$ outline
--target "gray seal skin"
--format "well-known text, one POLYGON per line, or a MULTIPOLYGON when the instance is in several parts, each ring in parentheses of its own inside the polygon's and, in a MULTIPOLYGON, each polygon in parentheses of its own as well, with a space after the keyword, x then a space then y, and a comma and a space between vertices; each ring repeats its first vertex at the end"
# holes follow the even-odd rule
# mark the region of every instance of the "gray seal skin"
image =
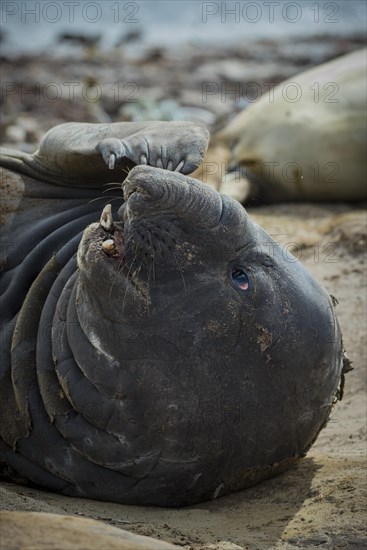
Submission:
POLYGON ((100 188, 101 185, 113 181, 121 181, 121 169, 131 166, 147 164, 188 174, 194 171, 200 163, 207 147, 209 134, 203 124, 177 121, 176 122, 155 122, 131 123, 126 122, 107 124, 79 123, 65 123, 52 128, 45 134, 37 150, 33 155, 1 148, 1 166, 53 184, 64 185, 70 184, 74 187, 100 188))
POLYGON ((124 202, 116 214, 107 204, 98 221, 94 212, 79 213, 86 204, 67 210, 68 220, 51 213, 47 221, 61 224, 44 238, 55 240, 45 248, 52 252, 37 261, 38 272, 29 285, 31 249, 14 275, 18 286, 7 286, 13 300, 18 292, 22 300, 17 310, 11 300, 4 312, 5 328, 1 392, 3 406, 0 449, 7 464, 25 479, 63 494, 130 504, 169 506, 188 505, 252 485, 287 468, 305 454, 328 419, 334 402, 340 396, 345 365, 341 333, 329 296, 296 259, 285 253, 275 241, 250 219, 242 205, 190 177, 151 166, 135 166, 123 184, 124 202))

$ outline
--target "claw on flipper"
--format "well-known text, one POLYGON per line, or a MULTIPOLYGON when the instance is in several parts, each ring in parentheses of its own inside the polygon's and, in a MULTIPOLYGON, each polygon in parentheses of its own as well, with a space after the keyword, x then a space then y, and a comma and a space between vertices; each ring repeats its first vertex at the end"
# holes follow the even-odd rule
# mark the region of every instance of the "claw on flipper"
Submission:
POLYGON ((185 162, 183 159, 178 165, 175 170, 176 172, 180 172, 183 167, 185 163, 185 162))
POLYGON ((108 167, 111 171, 112 170, 115 168, 115 163, 116 157, 114 153, 111 153, 109 158, 108 167))

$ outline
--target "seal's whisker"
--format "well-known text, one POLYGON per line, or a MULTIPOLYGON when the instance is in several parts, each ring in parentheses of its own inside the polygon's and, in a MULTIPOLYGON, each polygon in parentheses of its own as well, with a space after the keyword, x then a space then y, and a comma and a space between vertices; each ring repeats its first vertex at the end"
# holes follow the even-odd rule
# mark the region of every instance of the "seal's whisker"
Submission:
POLYGON ((113 186, 115 187, 110 187, 104 190, 103 193, 104 194, 110 191, 114 190, 119 191, 117 190, 121 190, 121 187, 119 187, 113 186))
MULTIPOLYGON (((136 242, 136 245, 134 253, 134 257, 130 265, 132 268, 133 263, 134 263, 138 256, 138 251, 140 247, 138 242, 137 244, 136 242)), ((130 274, 130 269, 129 272, 130 274)))
MULTIPOLYGON (((123 311, 127 295, 128 286, 126 283, 126 286, 121 309, 123 311)), ((126 276, 126 280, 128 280, 130 275, 130 273, 133 267, 133 265, 135 261, 136 257, 135 257, 131 263, 131 264, 129 268, 128 272, 126 276)))
POLYGON ((152 269, 153 277, 153 281, 155 285, 156 283, 156 276, 155 267, 154 260, 154 256, 152 256, 152 265, 153 271, 152 269))
POLYGON ((149 237, 150 243, 152 250, 157 251, 160 253, 161 257, 165 257, 164 256, 160 241, 157 235, 156 234, 149 231, 148 233, 149 237), (153 243, 152 236, 152 234, 155 238, 153 243))
POLYGON ((158 247, 158 252, 160 252, 162 256, 162 250, 159 244, 159 243, 158 239, 155 240, 153 244, 152 235, 150 232, 148 233, 150 244, 150 246, 153 254, 153 250, 155 254, 156 251, 157 253, 157 249, 158 247))
POLYGON ((184 289, 186 294, 187 294, 187 288, 183 272, 181 268, 178 263, 177 261, 177 264, 176 264, 181 275, 182 280, 184 289))
MULTIPOLYGON (((135 261, 138 255, 139 244, 137 243, 134 254, 134 257, 131 263, 130 264, 126 278, 126 280, 128 280, 133 267, 135 261)), ((123 301, 122 306, 122 310, 123 310, 127 294, 128 284, 126 284, 126 286, 123 301)))
POLYGON ((88 201, 88 204, 93 202, 98 201, 105 200, 106 197, 99 197, 92 199, 88 201))
MULTIPOLYGON (((145 261, 144 257, 143 257, 140 264, 139 268, 137 269, 136 276, 138 279, 138 275, 139 277, 143 265, 145 261)), ((147 292, 145 296, 147 309, 148 315, 149 313, 149 293, 147 292)), ((145 294, 144 292, 143 295, 145 294)))
POLYGON ((110 290, 109 293, 109 301, 111 298, 111 296, 114 285, 118 277, 121 272, 120 270, 122 263, 123 265, 124 258, 122 257, 118 264, 117 273, 111 284, 110 290))
MULTIPOLYGON (((133 254, 133 258, 129 265, 128 275, 130 272, 130 270, 137 257, 137 252, 139 248, 139 244, 138 243, 134 243, 136 244, 135 250, 133 254)), ((131 242, 133 243, 135 242, 133 237, 131 234, 125 244, 125 249, 131 242)))
POLYGON ((150 244, 152 250, 153 248, 153 246, 151 237, 151 233, 149 231, 148 233, 150 244))
POLYGON ((153 257, 151 257, 151 261, 152 260, 149 267, 147 282, 147 289, 149 295, 150 289, 150 279, 152 271, 153 263, 153 257))
MULTIPOLYGON (((121 197, 109 197, 107 201, 104 203, 103 208, 109 204, 113 202, 118 200, 121 201, 121 197)), ((106 197, 103 198, 106 199, 106 197)))
MULTIPOLYGON (((110 202, 114 201, 115 200, 123 201, 123 197, 121 196, 117 196, 113 195, 110 197, 108 197, 108 201, 104 206, 110 202)), ((106 196, 102 196, 95 198, 88 201, 88 204, 97 201, 104 201, 106 200, 106 196)))
MULTIPOLYGON (((152 265, 151 263, 153 270, 152 268, 153 277, 153 281, 155 285, 156 283, 155 269, 154 260, 154 256, 152 252, 151 261, 152 259, 152 265)), ((148 233, 150 244, 150 246, 152 251, 154 250, 151 235, 149 231, 148 233)))
MULTIPOLYGON (((118 265, 116 276, 115 276, 110 288, 109 297, 111 296, 112 290, 115 283, 119 276, 123 271, 125 267, 124 263, 125 258, 123 256, 120 261, 118 265)), ((125 247, 126 247, 132 239, 132 236, 130 236, 127 241, 126 240, 125 247)), ((135 257, 131 263, 128 271, 128 275, 129 275, 132 265, 135 260, 136 256, 135 257)))
POLYGON ((164 258, 164 250, 161 245, 161 242, 158 237, 156 240, 156 241, 161 257, 164 258))
POLYGON ((121 186, 121 184, 117 183, 110 182, 108 183, 102 184, 102 187, 112 186, 116 188, 120 188, 121 186))
POLYGON ((125 249, 129 246, 131 242, 134 242, 134 239, 132 235, 131 234, 125 242, 125 249))

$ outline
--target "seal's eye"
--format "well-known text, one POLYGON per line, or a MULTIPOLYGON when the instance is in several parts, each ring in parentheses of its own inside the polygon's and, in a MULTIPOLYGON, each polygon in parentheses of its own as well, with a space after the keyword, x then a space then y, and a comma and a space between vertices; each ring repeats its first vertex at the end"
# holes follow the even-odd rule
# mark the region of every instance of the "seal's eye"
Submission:
POLYGON ((249 286, 249 280, 247 274, 241 269, 232 269, 231 274, 231 278, 233 283, 240 289, 244 291, 248 290, 249 286))

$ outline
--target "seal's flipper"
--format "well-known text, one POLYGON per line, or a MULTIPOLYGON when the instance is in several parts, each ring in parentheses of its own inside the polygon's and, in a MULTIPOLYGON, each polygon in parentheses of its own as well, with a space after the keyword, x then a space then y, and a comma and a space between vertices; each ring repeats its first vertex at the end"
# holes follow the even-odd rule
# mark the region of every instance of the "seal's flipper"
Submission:
POLYGON ((0 165, 42 181, 58 185, 88 188, 99 188, 106 183, 117 182, 121 183, 134 165, 147 164, 154 167, 176 170, 186 174, 193 172, 200 164, 206 151, 209 139, 209 132, 203 124, 191 122, 161 122, 154 121, 142 123, 125 122, 109 124, 75 123, 65 123, 50 129, 41 140, 39 147, 33 155, 6 149, 0 160, 0 165))

